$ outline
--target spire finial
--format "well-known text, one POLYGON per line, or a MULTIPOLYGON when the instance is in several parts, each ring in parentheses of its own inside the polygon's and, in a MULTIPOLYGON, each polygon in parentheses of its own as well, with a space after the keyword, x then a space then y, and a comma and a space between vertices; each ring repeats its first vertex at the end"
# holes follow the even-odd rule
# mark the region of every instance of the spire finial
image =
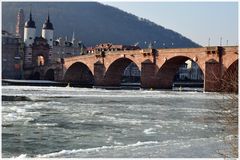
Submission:
POLYGON ((30 4, 30 21, 32 21, 32 12, 31 14, 32 10, 32 4, 30 4))
POLYGON ((48 14, 47 21, 50 22, 49 9, 49 5, 48 7, 48 14))

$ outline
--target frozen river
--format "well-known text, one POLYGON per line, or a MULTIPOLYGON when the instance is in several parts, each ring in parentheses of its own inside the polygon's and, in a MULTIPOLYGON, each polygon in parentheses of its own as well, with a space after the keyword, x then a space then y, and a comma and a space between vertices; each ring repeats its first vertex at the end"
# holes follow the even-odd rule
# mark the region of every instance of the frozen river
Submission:
POLYGON ((32 101, 2 101, 2 157, 61 157, 82 158, 86 157, 91 158, 99 157, 104 158, 129 158, 133 157, 138 158, 161 158, 202 157, 200 158, 220 157, 218 150, 225 148, 224 139, 225 133, 221 124, 216 122, 215 113, 221 112, 215 102, 223 100, 223 96, 215 93, 185 92, 163 91, 131 90, 114 90, 75 88, 47 87, 9 86, 2 86, 2 95, 14 96, 16 95, 29 97, 32 101))

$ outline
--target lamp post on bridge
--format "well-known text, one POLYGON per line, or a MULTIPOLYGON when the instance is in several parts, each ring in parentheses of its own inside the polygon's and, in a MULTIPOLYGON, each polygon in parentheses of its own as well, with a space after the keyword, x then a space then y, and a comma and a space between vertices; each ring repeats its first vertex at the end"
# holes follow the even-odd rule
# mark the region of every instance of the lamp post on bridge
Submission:
POLYGON ((220 46, 222 46, 222 37, 220 37, 220 46))
POLYGON ((106 56, 106 55, 104 51, 101 51, 102 62, 104 65, 104 59, 106 56))
MULTIPOLYGON (((156 44, 156 41, 154 41, 152 42, 151 40, 148 46, 149 50, 150 48, 152 53, 153 59, 153 63, 156 64, 157 51, 154 47, 154 44, 156 44)), ((145 43, 146 45, 146 42, 145 43)))
POLYGON ((165 43, 162 43, 163 48, 165 48, 165 43))
MULTIPOLYGON (((148 45, 148 48, 153 49, 154 45, 155 43, 156 45, 156 41, 152 41, 154 42, 150 41, 148 45)), ((147 44, 146 40, 145 43, 144 41, 145 45, 147 44)))
POLYGON ((210 38, 209 36, 208 43, 209 48, 210 46, 210 38))

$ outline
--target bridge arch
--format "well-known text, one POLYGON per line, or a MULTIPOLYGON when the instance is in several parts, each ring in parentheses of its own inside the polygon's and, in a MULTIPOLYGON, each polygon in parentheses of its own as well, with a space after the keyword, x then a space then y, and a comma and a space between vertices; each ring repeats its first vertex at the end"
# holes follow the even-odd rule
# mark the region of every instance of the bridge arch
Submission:
POLYGON ((234 61, 227 69, 228 72, 233 72, 237 73, 238 69, 238 59, 234 61))
MULTIPOLYGON (((157 88, 168 89, 172 88, 172 85, 176 74, 179 69, 179 67, 183 64, 188 60, 190 60, 195 61, 189 57, 185 56, 175 56, 165 61, 160 67, 155 76, 156 76, 157 84, 157 88)), ((203 67, 197 62, 195 62, 198 66, 203 76, 204 76, 203 67)))
POLYGON ((44 76, 44 80, 49 80, 54 81, 55 79, 54 73, 54 69, 50 68, 52 69, 48 69, 45 74, 44 76))
POLYGON ((128 58, 122 57, 124 58, 121 58, 117 59, 110 64, 105 73, 104 78, 105 81, 107 85, 114 86, 119 86, 121 83, 121 79, 125 69, 131 64, 132 64, 137 67, 140 72, 139 66, 132 60, 128 58))
POLYGON ((221 86, 221 90, 227 92, 231 92, 238 93, 238 60, 235 60, 227 69, 224 73, 222 78, 221 81, 222 81, 221 86))
POLYGON ((75 62, 69 67, 65 73, 64 77, 64 81, 70 83, 74 85, 93 85, 94 83, 94 78, 93 74, 89 68, 88 67, 88 66, 81 62, 75 62))

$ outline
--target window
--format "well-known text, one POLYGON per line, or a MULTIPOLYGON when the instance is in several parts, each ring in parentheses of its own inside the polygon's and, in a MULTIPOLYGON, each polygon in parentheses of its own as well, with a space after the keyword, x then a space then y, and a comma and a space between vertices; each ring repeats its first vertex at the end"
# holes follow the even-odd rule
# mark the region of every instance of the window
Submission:
POLYGON ((49 40, 52 41, 52 39, 49 40))
POLYGON ((30 41, 32 38, 33 37, 29 37, 30 41))
POLYGON ((44 57, 42 56, 38 56, 37 59, 37 65, 40 66, 44 65, 44 57))

